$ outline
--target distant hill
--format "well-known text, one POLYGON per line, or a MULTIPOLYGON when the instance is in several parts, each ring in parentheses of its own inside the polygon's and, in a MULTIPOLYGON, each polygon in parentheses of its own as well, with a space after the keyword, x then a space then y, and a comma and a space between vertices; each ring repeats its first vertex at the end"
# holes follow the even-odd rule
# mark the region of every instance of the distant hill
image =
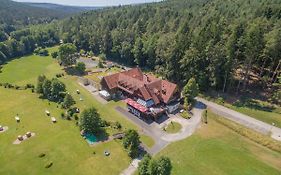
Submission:
POLYGON ((16 27, 29 25, 30 24, 35 24, 46 23, 52 21, 53 19, 57 19, 65 17, 65 13, 49 9, 34 7, 28 5, 24 3, 16 2, 8 0, 0 0, 0 25, 3 24, 16 26, 16 27))
POLYGON ((71 6, 61 5, 49 3, 24 3, 30 6, 42 8, 58 11, 65 14, 73 14, 82 12, 86 11, 93 10, 101 9, 103 7, 92 7, 76 6, 71 6))
POLYGON ((100 9, 102 7, 80 7, 60 5, 55 4, 43 3, 27 3, 17 2, 9 0, 0 0, 0 42, 4 41, 8 39, 11 32, 21 29, 29 25, 42 24, 49 23, 55 20, 57 20, 79 13, 92 10, 100 9))

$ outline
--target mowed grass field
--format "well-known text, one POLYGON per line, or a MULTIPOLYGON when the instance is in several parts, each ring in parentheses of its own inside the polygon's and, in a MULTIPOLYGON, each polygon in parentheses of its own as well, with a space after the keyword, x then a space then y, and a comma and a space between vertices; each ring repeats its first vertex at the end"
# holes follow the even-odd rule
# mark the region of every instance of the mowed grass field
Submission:
POLYGON ((170 157, 173 165, 172 174, 175 175, 206 175, 204 174, 213 175, 257 175, 281 175, 281 154, 270 150, 255 143, 241 136, 224 126, 211 119, 213 114, 209 113, 208 124, 203 126, 197 130, 195 134, 185 140, 173 143, 160 152, 157 156, 164 155, 170 157))
MULTIPOLYGON (((63 111, 54 103, 50 103, 46 100, 39 99, 37 94, 33 93, 29 90, 24 90, 6 89, 0 86, 0 125, 8 126, 10 130, 0 134, 0 159, 0 174, 89 174, 102 175, 106 174, 111 175, 119 174, 123 170, 129 165, 130 159, 119 141, 112 141, 91 147, 88 144, 80 135, 79 129, 75 120, 70 121, 61 119, 59 114, 63 111), (13 141, 19 136, 24 134, 28 131, 36 133, 36 136, 18 145, 12 145, 13 141), (45 114, 46 109, 50 111, 52 116, 56 117, 59 123, 53 124, 45 114), (14 117, 18 113, 22 122, 16 123, 14 117), (53 162, 53 166, 48 169, 44 168, 48 162, 53 162), (111 155, 107 157, 102 153, 106 150, 110 151, 111 155), (42 153, 47 155, 42 158, 37 157, 42 153)), ((0 83, 7 82, 18 85, 24 85, 28 83, 36 84, 37 75, 44 74, 51 79, 55 74, 63 72, 55 60, 50 57, 43 57, 31 55, 22 58, 13 60, 4 66, 0 75, 0 83)), ((73 96, 77 103, 76 106, 82 110, 92 106, 96 107, 102 118, 112 122, 119 121, 124 129, 130 128, 137 129, 137 127, 115 111, 114 107, 118 105, 125 105, 121 102, 113 102, 103 105, 94 99, 90 93, 80 86, 77 82, 77 77, 71 76, 66 76, 59 79, 66 84, 68 92, 73 96), (78 88, 82 94, 75 93, 78 88), (82 97, 84 101, 78 101, 82 97)), ((109 134, 118 132, 111 129, 107 129, 109 134)), ((58 48, 51 48, 51 52, 58 48)))
MULTIPOLYGON (((0 75, 0 82, 10 83, 20 85, 24 85, 28 83, 36 84, 37 78, 38 75, 43 74, 50 78, 53 77, 58 73, 62 73, 63 72, 58 64, 56 64, 56 60, 52 59, 51 60, 51 56, 44 57, 36 55, 28 55, 30 56, 26 56, 19 58, 14 59, 9 62, 5 65, 4 65, 2 69, 1 68, 2 72, 0 75)), ((48 48, 50 54, 58 49, 58 47, 48 48)))
POLYGON ((8 131, 0 134, 0 151, 1 163, 0 174, 61 174, 96 174, 100 175, 109 174, 117 174, 129 165, 129 159, 121 144, 115 141, 110 142, 91 147, 87 143, 80 135, 79 130, 74 121, 63 120, 59 118, 61 110, 56 108, 56 104, 52 103, 49 105, 47 101, 38 99, 37 95, 30 92, 5 89, 0 87, 0 121, 1 125, 8 126, 8 131), (23 135, 28 131, 36 133, 35 137, 30 138, 19 145, 12 144, 18 135, 23 135), (45 116, 45 109, 49 110, 52 116, 56 117, 58 121, 56 124, 51 123, 50 117, 45 116), (16 123, 14 116, 18 113, 22 122, 16 123), (104 150, 108 150, 112 153, 108 158, 103 155, 104 150), (48 162, 53 162, 53 166, 48 169, 44 168, 48 162), (37 157, 42 153, 47 155, 42 158, 37 157), (92 154, 95 150, 96 154, 92 154))

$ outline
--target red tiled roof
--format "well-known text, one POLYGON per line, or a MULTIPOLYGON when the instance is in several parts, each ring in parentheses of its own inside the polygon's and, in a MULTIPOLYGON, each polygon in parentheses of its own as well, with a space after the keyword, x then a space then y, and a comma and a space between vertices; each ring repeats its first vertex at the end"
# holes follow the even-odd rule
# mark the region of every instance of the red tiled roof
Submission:
POLYGON ((148 111, 148 109, 135 101, 130 98, 128 98, 124 100, 127 104, 133 107, 143 113, 147 111, 148 111))
POLYGON ((169 101, 173 96, 177 88, 177 85, 166 80, 157 79, 157 78, 151 75, 143 74, 139 68, 134 68, 129 70, 114 74, 107 76, 104 77, 104 79, 110 89, 119 88, 128 92, 133 93, 140 95, 140 99, 141 98, 145 100, 153 99, 153 100, 155 104, 159 104, 161 102, 168 103, 169 101))
POLYGON ((119 75, 121 74, 116 73, 118 74, 114 74, 107 76, 103 77, 103 78, 107 84, 109 89, 113 89, 113 88, 117 87, 117 82, 119 78, 119 75))
POLYGON ((143 86, 139 88, 140 92, 144 99, 144 100, 148 100, 151 99, 151 95, 150 94, 145 86, 143 86))
POLYGON ((162 80, 162 98, 164 102, 164 103, 168 103, 168 102, 172 96, 177 87, 177 85, 173 83, 171 83, 166 80, 162 80))

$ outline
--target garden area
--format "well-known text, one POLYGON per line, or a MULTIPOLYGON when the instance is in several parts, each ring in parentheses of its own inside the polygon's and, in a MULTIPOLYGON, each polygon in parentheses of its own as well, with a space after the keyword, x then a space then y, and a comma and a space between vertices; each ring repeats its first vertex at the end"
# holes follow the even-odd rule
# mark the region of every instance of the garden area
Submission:
POLYGON ((182 126, 181 124, 177 122, 171 121, 164 129, 164 131, 171 134, 179 132, 181 130, 182 126))

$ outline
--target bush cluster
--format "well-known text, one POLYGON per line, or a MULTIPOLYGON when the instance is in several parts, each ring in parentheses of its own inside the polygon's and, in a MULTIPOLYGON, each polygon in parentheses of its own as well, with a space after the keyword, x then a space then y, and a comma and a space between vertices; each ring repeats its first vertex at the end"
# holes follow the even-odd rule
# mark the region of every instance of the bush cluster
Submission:
POLYGON ((30 84, 26 84, 25 86, 14 85, 10 83, 0 83, 0 86, 3 86, 5 88, 18 90, 22 90, 31 89, 32 91, 33 93, 34 91, 34 87, 35 89, 34 85, 30 84))
POLYGON ((59 73, 55 75, 57 76, 55 77, 60 78, 64 76, 64 73, 59 73))

